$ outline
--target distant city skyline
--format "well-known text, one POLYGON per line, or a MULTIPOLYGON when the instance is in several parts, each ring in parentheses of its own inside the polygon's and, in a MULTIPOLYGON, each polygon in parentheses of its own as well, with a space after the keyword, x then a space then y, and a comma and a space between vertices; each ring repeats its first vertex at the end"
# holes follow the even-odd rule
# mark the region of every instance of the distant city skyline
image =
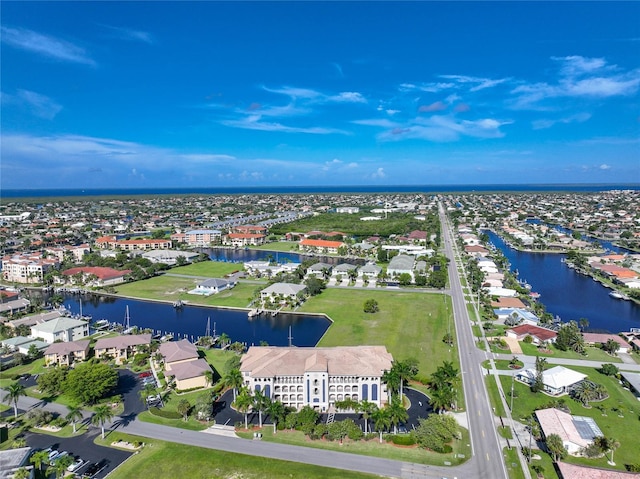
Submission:
POLYGON ((0 186, 5 189, 42 188, 144 188, 243 187, 327 185, 598 184, 640 182, 640 3, 634 2, 126 2, 3 2, 0 34, 2 62, 1 89, 0 186))

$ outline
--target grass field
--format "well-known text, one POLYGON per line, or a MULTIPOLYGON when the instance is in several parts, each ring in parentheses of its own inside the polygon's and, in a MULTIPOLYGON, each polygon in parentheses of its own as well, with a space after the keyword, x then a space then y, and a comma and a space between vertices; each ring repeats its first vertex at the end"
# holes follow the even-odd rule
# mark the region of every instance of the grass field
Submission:
POLYGON ((558 349, 551 345, 551 353, 547 353, 539 350, 536 345, 520 342, 520 344, 524 355, 548 357, 553 357, 571 359, 589 360, 613 363, 618 363, 622 362, 620 358, 611 356, 601 349, 596 347, 586 347, 586 355, 582 355, 572 351, 563 351, 558 349))
POLYGON ((521 467, 516 449, 512 448, 513 449, 503 448, 503 455, 506 468, 510 479, 524 479, 525 477, 521 467))
MULTIPOLYGON (((348 453, 366 455, 416 463, 435 465, 444 465, 445 461, 455 465, 461 464, 471 457, 471 450, 469 446, 469 432, 462 428, 462 439, 453 441, 453 452, 449 454, 440 454, 417 447, 398 447, 389 442, 379 443, 378 437, 368 440, 353 441, 345 439, 342 445, 337 441, 319 440, 312 441, 299 431, 279 431, 274 436, 273 428, 267 426, 262 429, 263 440, 268 441, 344 452, 348 453), (458 457, 460 455, 465 457, 458 457)), ((239 432, 238 435, 247 439, 252 437, 253 431, 239 432)))
POLYGON ((243 269, 243 265, 240 263, 231 263, 212 261, 205 261, 183 266, 170 269, 171 274, 187 275, 214 278, 220 278, 226 275, 243 269))
POLYGON ((283 479, 297 478, 320 479, 335 477, 346 479, 363 479, 377 477, 371 475, 273 459, 224 452, 121 434, 110 434, 104 442, 99 437, 95 442, 102 445, 108 445, 117 440, 123 440, 131 442, 140 441, 145 443, 145 447, 110 474, 110 479, 126 479, 137 477, 208 479, 214 478, 235 479, 260 479, 264 478, 283 479))
POLYGON ((276 242, 271 242, 263 245, 250 247, 250 249, 263 250, 271 251, 288 252, 300 252, 299 246, 298 242, 284 241, 280 241, 276 242))
MULTIPOLYGON (((443 296, 436 294, 395 292, 385 291, 365 291, 341 289, 327 289, 320 295, 310 298, 298 311, 303 312, 322 312, 328 315, 334 322, 319 343, 320 346, 385 345, 395 359, 402 360, 414 356, 419 362, 421 376, 429 376, 444 361, 453 361, 458 368, 458 354, 455 348, 450 349, 442 340, 449 327, 448 321, 443 319, 446 313, 443 296), (371 314, 364 313, 363 304, 368 299, 375 299, 379 306, 379 312, 371 314)), ((455 335, 455 329, 451 323, 451 332, 455 335)))
MULTIPOLYGON (((640 404, 630 392, 621 388, 617 379, 598 373, 595 369, 582 367, 571 366, 571 369, 587 374, 591 380, 604 386, 609 394, 609 398, 599 403, 593 402, 588 409, 567 396, 562 397, 573 415, 586 416, 593 418, 605 436, 617 439, 620 443, 620 448, 616 450, 615 455, 616 469, 624 470, 624 464, 638 463, 638 446, 637 439, 640 434, 640 404)), ((516 399, 513 404, 514 408, 513 417, 517 420, 531 415, 536 408, 540 408, 548 404, 553 398, 540 393, 536 394, 532 393, 527 385, 515 382, 516 399)), ((597 467, 609 468, 606 458, 592 459, 567 456, 564 461, 597 467)), ((505 390, 511 390, 511 377, 501 376, 502 385, 505 390)))

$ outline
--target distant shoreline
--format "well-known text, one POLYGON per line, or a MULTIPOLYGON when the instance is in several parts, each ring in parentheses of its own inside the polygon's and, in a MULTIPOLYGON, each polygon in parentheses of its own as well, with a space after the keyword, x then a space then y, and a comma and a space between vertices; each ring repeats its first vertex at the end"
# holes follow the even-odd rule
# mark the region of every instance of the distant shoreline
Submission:
POLYGON ((2 199, 23 200, 39 198, 73 198, 80 199, 94 197, 142 197, 170 195, 179 196, 204 195, 282 194, 348 194, 387 193, 391 194, 430 193, 529 193, 533 192, 544 193, 587 193, 617 190, 640 190, 640 183, 622 184, 597 184, 496 184, 442 185, 367 185, 323 186, 276 186, 238 187, 212 187, 170 188, 164 187, 142 188, 105 188, 3 189, 2 199))

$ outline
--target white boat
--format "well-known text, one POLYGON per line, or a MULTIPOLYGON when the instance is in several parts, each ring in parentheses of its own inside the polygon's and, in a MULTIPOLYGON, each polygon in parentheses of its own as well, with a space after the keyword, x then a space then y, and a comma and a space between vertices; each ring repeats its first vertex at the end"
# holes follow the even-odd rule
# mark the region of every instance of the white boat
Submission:
POLYGON ((624 295, 616 291, 611 291, 609 294, 609 296, 615 299, 624 299, 624 295))

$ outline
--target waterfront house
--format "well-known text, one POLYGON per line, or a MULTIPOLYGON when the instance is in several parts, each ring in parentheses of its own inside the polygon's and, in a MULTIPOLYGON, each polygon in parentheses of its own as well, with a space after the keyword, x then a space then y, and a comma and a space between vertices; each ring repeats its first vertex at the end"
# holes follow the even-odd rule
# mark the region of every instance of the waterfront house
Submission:
POLYGON ((59 318, 36 324, 31 327, 31 336, 34 338, 40 338, 47 343, 51 344, 57 341, 73 341, 85 338, 89 335, 89 327, 87 321, 65 317, 59 317, 59 318))
MULTIPOLYGON (((542 380, 544 385, 543 392, 551 396, 560 396, 568 393, 576 385, 584 380, 588 376, 586 375, 561 366, 557 366, 544 371, 542 380)), ((515 379, 529 385, 533 385, 536 378, 536 373, 535 369, 528 369, 517 372, 515 379)))
POLYGON ((141 256, 149 260, 154 263, 163 263, 171 266, 176 265, 179 257, 183 258, 185 262, 189 263, 199 256, 199 253, 186 251, 172 250, 157 250, 145 251, 141 256))
POLYGON ((151 342, 151 334, 141 334, 139 335, 122 335, 114 337, 98 339, 94 347, 96 357, 101 358, 109 358, 114 359, 117 364, 121 364, 129 360, 136 352, 140 351, 146 346, 150 346, 151 342))
POLYGON ((197 286, 195 289, 188 291, 188 294, 194 294, 206 296, 212 295, 228 289, 232 289, 236 284, 235 282, 230 280, 219 278, 211 278, 197 284, 197 286))
POLYGON ((266 236, 264 234, 248 233, 230 233, 223 237, 223 244, 229 246, 240 247, 255 246, 259 245, 264 244, 266 240, 266 236))
POLYGON ((602 436, 602 432, 592 418, 572 415, 555 408, 536 410, 535 414, 540 426, 541 431, 544 438, 548 437, 552 434, 558 435, 561 439, 565 449, 570 455, 578 455, 582 449, 590 445, 595 437, 602 436))
POLYGON ((601 345, 605 344, 610 340, 612 340, 619 344, 618 352, 623 353, 627 353, 631 352, 632 347, 629 343, 619 336, 613 334, 591 333, 583 333, 585 344, 590 345, 601 345))
POLYGON ((191 246, 209 246, 212 244, 220 243, 222 239, 222 231, 218 230, 199 229, 185 232, 185 242, 191 246))
POLYGON ((498 297, 491 302, 491 306, 495 308, 519 308, 523 309, 527 307, 519 298, 515 297, 498 297))
POLYGON ((285 406, 299 409, 307 405, 321 412, 333 410, 336 402, 348 399, 356 401, 366 400, 381 408, 387 401, 386 385, 382 380, 383 373, 391 369, 393 359, 384 346, 365 346, 322 348, 302 347, 260 347, 252 346, 242 358, 240 368, 243 378, 244 384, 252 390, 260 390, 271 399, 281 401, 285 406))
POLYGON ((14 313, 25 311, 30 307, 30 301, 24 298, 16 298, 5 302, 0 303, 0 315, 6 314, 11 315, 14 313))
POLYGON ((165 369, 165 375, 174 378, 176 382, 176 389, 183 390, 207 386, 205 372, 211 369, 207 362, 199 357, 196 346, 184 338, 183 340, 164 343, 160 345, 159 351, 163 358, 165 369))
POLYGON ((89 340, 80 340, 78 341, 54 343, 48 346, 44 352, 45 360, 45 364, 48 366, 71 366, 78 361, 83 361, 87 359, 89 354, 89 340))
POLYGON ((268 301, 277 304, 283 304, 286 302, 296 303, 302 299, 306 290, 306 286, 300 284, 288 283, 275 283, 260 291, 261 301, 264 303, 268 301))
POLYGON ((512 338, 522 341, 525 337, 530 336, 532 339, 533 344, 539 345, 543 345, 547 343, 554 342, 557 336, 557 332, 546 328, 530 324, 521 324, 523 325, 516 326, 506 331, 506 336, 512 338))
POLYGON ((53 257, 44 258, 41 252, 26 252, 24 253, 17 253, 13 255, 8 255, 2 258, 2 277, 4 281, 9 282, 28 284, 43 282, 45 274, 59 267, 60 262, 57 258, 53 257))
POLYGON ((116 270, 112 268, 104 267, 76 267, 63 271, 62 273, 67 282, 72 282, 75 275, 80 275, 83 283, 89 286, 96 286, 100 287, 114 285, 125 282, 125 278, 132 270, 116 270))
POLYGON ((638 479, 638 474, 636 473, 617 470, 585 466, 558 461, 555 464, 559 473, 559 478, 562 479, 638 479))
POLYGON ((640 401, 640 373, 631 372, 625 371, 621 371, 620 375, 623 381, 623 383, 634 395, 640 401))
POLYGON ((504 323, 509 326, 514 326, 518 325, 522 323, 532 325, 538 325, 539 319, 535 314, 530 311, 523 309, 518 308, 514 308, 509 314, 504 323))

